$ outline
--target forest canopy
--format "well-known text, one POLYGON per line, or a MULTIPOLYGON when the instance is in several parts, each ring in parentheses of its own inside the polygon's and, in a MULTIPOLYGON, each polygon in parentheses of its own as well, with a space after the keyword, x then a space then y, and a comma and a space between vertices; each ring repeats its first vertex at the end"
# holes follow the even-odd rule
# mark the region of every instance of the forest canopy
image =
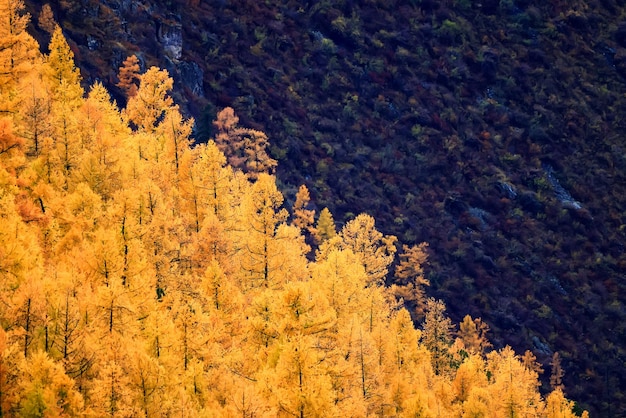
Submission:
MULTIPOLYGON (((406 416, 493 417, 518 416, 574 417, 576 405, 565 398, 558 369, 549 394, 539 393, 538 366, 532 353, 516 354, 508 347, 492 351, 485 322, 468 316, 457 328, 446 315, 444 302, 425 297, 422 265, 426 260, 426 244, 402 248, 396 268, 396 238, 377 231, 373 217, 361 213, 338 230, 328 209, 314 213, 306 187, 302 186, 292 207, 287 207, 272 172, 277 163, 266 152, 269 140, 263 132, 239 126, 234 110, 222 109, 215 122, 216 136, 204 144, 193 144, 193 120, 185 119, 169 94, 173 82, 166 71, 153 67, 141 74, 120 76, 129 93, 127 106, 121 110, 99 82, 84 90, 70 49, 59 26, 53 28, 47 55, 40 53, 36 41, 25 31, 29 20, 19 0, 0 0, 0 76, 0 406, 0 416, 264 416, 406 416), (389 275, 398 276, 391 287, 384 286, 389 275)), ((135 69, 136 58, 127 62, 135 69)))

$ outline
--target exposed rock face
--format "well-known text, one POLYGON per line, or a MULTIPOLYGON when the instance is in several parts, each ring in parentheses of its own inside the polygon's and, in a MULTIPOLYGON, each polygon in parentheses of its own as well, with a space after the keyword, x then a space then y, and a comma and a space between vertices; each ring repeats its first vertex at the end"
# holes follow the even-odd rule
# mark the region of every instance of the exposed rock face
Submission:
POLYGON ((204 72, 198 64, 194 62, 188 62, 182 61, 179 66, 179 70, 182 84, 186 87, 195 95, 200 97, 204 97, 204 87, 203 82, 204 72))
POLYGON ((178 16, 175 20, 166 20, 157 22, 158 26, 157 34, 159 43, 160 42, 165 53, 168 57, 175 60, 179 60, 182 55, 183 46, 182 25, 178 16))
MULTIPOLYGON (((78 51, 77 64, 81 68, 86 84, 90 84, 97 80, 102 80, 118 102, 124 104, 124 97, 116 87, 118 70, 124 59, 133 54, 138 56, 143 72, 150 66, 159 66, 167 69, 175 82, 173 95, 186 115, 191 116, 198 113, 206 104, 203 79, 204 73, 196 58, 185 57, 183 46, 184 31, 183 18, 181 4, 166 4, 150 1, 110 0, 97 1, 93 0, 84 0, 75 3, 51 4, 55 18, 64 29, 65 34, 78 51)), ((41 9, 41 3, 26 2, 34 23, 41 9)), ((49 40, 43 31, 36 36, 42 45, 46 45, 49 40)), ((33 29, 39 29, 35 24, 33 29)))

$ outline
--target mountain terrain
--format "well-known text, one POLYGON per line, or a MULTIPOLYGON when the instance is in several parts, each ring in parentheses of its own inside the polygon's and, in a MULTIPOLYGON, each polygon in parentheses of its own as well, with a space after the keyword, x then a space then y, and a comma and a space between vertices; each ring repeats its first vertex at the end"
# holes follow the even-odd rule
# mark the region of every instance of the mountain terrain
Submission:
MULTIPOLYGON (((153 65, 167 69, 174 79, 174 97, 187 115, 195 117, 195 142, 205 142, 216 134, 212 123, 221 109, 232 106, 244 125, 267 132, 271 156, 277 160, 279 188, 291 203, 301 183, 310 189, 313 209, 328 207, 341 226, 363 211, 375 216, 379 229, 406 244, 429 243, 429 261, 425 269, 430 285, 426 293, 444 300, 455 323, 468 314, 481 317, 491 328, 490 339, 497 349, 509 344, 518 352, 532 350, 548 371, 553 353, 561 354, 566 394, 595 416, 614 417, 626 415, 625 318, 624 300, 626 264, 626 145, 624 135, 626 96, 626 4, 620 0, 562 1, 503 0, 325 1, 117 1, 65 0, 49 3, 55 19, 65 32, 86 85, 100 80, 123 107, 127 101, 118 84, 118 69, 129 55, 137 55, 143 72, 153 65)), ((43 2, 25 1, 33 20, 31 31, 44 50, 50 37, 40 16, 43 2)))

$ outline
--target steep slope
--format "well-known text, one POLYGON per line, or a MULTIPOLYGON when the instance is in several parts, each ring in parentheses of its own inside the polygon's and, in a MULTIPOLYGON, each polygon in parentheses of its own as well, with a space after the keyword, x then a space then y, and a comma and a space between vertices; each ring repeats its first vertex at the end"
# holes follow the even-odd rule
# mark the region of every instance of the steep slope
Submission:
MULTIPOLYGON (((492 327, 495 346, 511 343, 518 352, 531 348, 545 365, 556 350, 564 359, 566 393, 590 406, 593 416, 608 416, 624 409, 624 339, 625 202, 624 79, 626 72, 626 25, 621 24, 626 11, 622 0, 576 1, 484 0, 478 6, 467 0, 438 1, 406 1, 266 2, 236 1, 182 2, 68 1, 52 4, 56 17, 71 40, 86 81, 101 79, 115 92, 116 70, 128 54, 137 53, 145 67, 157 63, 175 75, 177 96, 197 119, 196 139, 209 138, 216 109, 232 105, 245 125, 263 129, 270 136, 273 157, 279 160, 279 178, 287 198, 292 199, 299 184, 306 182, 319 209, 328 205, 338 221, 346 221, 361 210, 373 214, 384 232, 396 234, 403 243, 428 241, 433 252, 428 270, 432 295, 445 298, 455 321, 467 313, 482 317, 492 327)), ((30 2, 31 13, 37 17, 41 2, 30 2)))

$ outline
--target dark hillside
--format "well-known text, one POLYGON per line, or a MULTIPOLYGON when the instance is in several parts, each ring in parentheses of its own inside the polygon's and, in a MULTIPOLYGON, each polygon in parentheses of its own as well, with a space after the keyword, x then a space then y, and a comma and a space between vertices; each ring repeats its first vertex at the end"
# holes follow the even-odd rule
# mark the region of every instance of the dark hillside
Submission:
MULTIPOLYGON (((626 266, 626 6, 622 0, 558 1, 507 0, 385 1, 162 1, 64 1, 51 4, 57 19, 71 41, 85 80, 101 79, 114 92, 118 67, 129 54, 137 54, 144 68, 152 64, 168 69, 176 80, 177 98, 196 119, 196 140, 208 139, 216 109, 232 105, 244 124, 267 132, 285 194, 292 197, 300 184, 307 184, 318 210, 327 205, 340 223, 363 211, 374 215, 382 232, 396 234, 402 243, 430 243, 429 294, 445 300, 452 318, 458 322, 466 313, 483 318, 490 326, 494 346, 512 345, 518 353, 530 348, 545 365, 547 381, 551 354, 557 350, 564 360, 566 394, 590 410, 592 416, 611 417, 626 416, 626 312, 624 305, 626 266)), ((42 2, 28 1, 35 23, 42 2)), ((35 27, 40 42, 47 34, 35 27)))

